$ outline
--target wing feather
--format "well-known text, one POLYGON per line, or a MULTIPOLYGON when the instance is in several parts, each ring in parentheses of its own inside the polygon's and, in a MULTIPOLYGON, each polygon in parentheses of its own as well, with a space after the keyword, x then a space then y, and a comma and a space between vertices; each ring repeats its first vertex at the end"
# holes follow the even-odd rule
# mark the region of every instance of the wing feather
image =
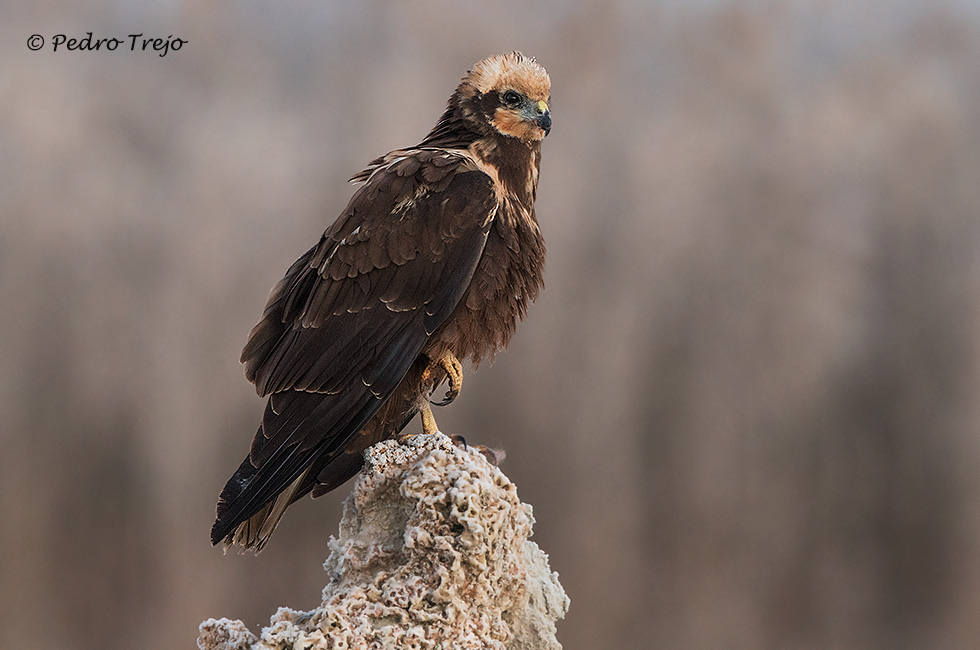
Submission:
POLYGON ((301 257, 274 288, 260 323, 253 329, 242 354, 247 376, 269 400, 248 456, 223 490, 211 539, 219 542, 297 479, 314 463, 321 469, 337 456, 378 410, 413 364, 431 333, 450 315, 468 286, 484 248, 496 202, 491 180, 483 173, 454 166, 439 157, 408 154, 390 168, 378 168, 357 191, 342 216, 325 233, 319 244, 301 257))

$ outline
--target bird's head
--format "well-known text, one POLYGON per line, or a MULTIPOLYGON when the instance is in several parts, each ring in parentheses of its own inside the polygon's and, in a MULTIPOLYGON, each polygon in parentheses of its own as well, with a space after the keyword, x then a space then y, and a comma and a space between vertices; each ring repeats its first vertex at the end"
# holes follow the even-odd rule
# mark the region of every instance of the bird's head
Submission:
POLYGON ((493 56, 478 62, 463 79, 458 90, 463 110, 471 120, 479 121, 502 135, 518 138, 526 142, 542 140, 550 131, 551 119, 549 107, 550 95, 550 79, 546 70, 531 57, 527 57, 518 52, 493 56))

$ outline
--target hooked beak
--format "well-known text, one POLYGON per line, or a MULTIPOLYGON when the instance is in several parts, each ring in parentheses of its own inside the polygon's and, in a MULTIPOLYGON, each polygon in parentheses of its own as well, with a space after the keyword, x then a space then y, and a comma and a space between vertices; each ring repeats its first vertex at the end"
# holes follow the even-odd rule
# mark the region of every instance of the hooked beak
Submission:
POLYGON ((552 122, 548 105, 543 99, 530 106, 530 113, 527 117, 545 132, 546 137, 550 132, 552 122))
POLYGON ((545 111, 543 114, 537 117, 535 121, 538 126, 544 130, 546 137, 550 132, 552 122, 549 111, 545 111))

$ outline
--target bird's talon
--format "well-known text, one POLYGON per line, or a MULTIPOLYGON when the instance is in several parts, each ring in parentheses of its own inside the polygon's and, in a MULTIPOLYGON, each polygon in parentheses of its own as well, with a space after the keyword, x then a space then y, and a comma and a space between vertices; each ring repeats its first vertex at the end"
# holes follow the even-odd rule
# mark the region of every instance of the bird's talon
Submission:
MULTIPOLYGON (((448 381, 448 388, 446 393, 442 400, 429 400, 429 403, 436 406, 445 406, 453 402, 458 396, 460 392, 463 378, 462 365, 453 353, 446 352, 432 363, 432 364, 426 371, 426 375, 430 377, 433 370, 437 368, 442 370, 446 375, 445 380, 448 381)), ((436 386, 432 386, 434 391, 436 386)))
POLYGON ((457 398, 459 394, 459 390, 450 388, 446 393, 443 399, 436 401, 430 400, 430 403, 435 406, 445 406, 450 404, 457 398))

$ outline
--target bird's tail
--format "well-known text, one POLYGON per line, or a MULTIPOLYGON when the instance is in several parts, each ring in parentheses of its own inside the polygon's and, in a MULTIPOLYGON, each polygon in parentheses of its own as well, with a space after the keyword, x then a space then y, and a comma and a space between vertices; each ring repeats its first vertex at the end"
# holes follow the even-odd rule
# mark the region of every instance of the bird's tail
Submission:
MULTIPOLYGON (((309 467, 274 499, 253 515, 235 525, 226 521, 221 507, 226 497, 225 493, 233 482, 234 478, 229 483, 219 500, 218 517, 211 531, 212 544, 222 541, 225 552, 233 546, 240 546, 243 551, 250 550, 256 553, 260 552, 268 542, 288 507, 294 500, 309 491, 311 485, 304 485, 310 471, 309 467)), ((244 465, 250 463, 246 457, 244 465)), ((242 472, 241 467, 237 475, 242 472)))

